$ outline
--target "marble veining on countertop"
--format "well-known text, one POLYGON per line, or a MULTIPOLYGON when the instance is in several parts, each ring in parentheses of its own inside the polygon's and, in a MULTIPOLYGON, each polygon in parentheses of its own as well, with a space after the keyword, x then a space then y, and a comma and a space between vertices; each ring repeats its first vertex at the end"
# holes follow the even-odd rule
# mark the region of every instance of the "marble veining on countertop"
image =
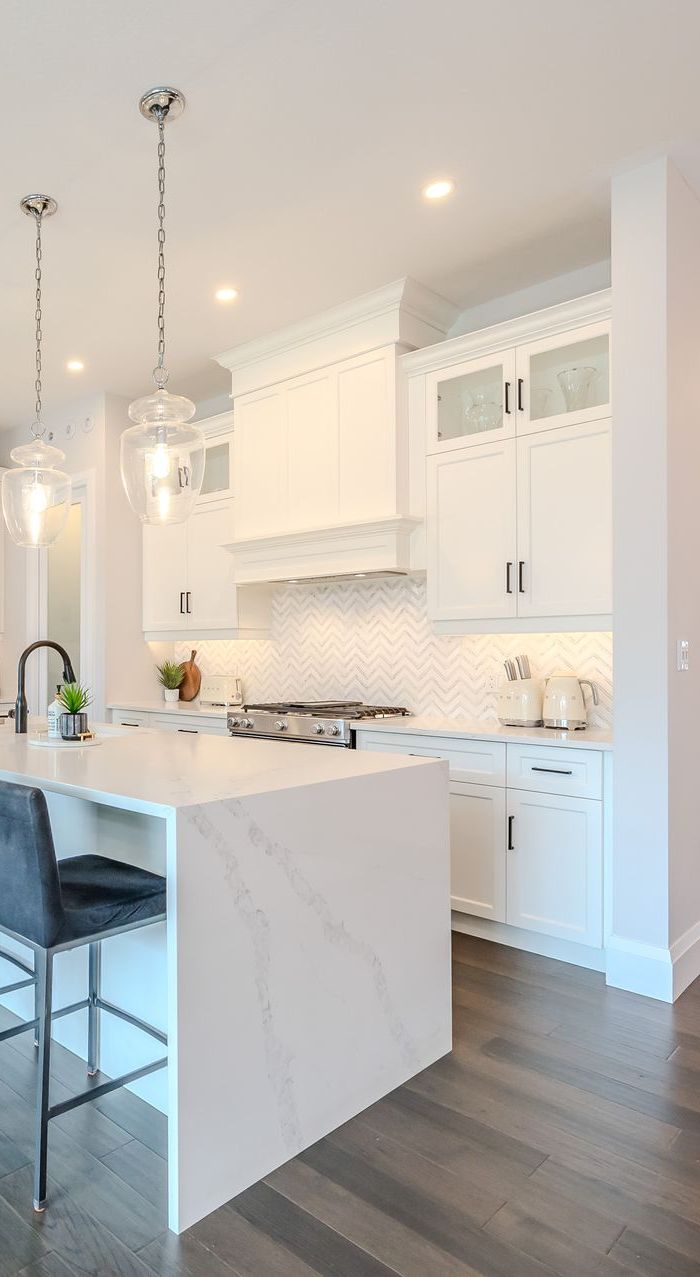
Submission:
POLYGON ((588 728, 575 731, 565 731, 547 728, 505 727, 495 719, 483 720, 416 715, 363 721, 351 724, 355 732, 380 732, 424 735, 542 745, 549 745, 606 751, 613 750, 613 733, 608 730, 588 728))

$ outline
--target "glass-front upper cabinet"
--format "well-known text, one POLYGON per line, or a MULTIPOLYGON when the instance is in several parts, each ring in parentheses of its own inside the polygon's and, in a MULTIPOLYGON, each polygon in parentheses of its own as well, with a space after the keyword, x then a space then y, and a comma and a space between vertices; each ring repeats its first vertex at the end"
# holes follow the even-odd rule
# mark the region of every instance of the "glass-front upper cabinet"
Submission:
POLYGON ((578 424, 610 416, 610 328, 608 323, 597 323, 554 338, 548 338, 518 347, 516 390, 517 416, 516 432, 520 434, 566 425, 578 424))
POLYGON ((211 503, 233 497, 233 431, 222 434, 207 434, 204 476, 198 503, 211 503))
POLYGON ((506 351, 494 356, 475 358, 428 374, 426 381, 426 419, 429 450, 460 447, 512 436, 515 431, 516 398, 515 355, 514 351, 506 351))

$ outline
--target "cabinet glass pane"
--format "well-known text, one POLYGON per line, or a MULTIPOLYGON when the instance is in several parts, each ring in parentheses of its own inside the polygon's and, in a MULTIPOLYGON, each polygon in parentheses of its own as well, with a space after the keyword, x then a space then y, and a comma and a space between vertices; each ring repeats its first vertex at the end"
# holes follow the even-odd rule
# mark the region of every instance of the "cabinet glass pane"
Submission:
POLYGON ((545 351, 531 356, 529 373, 530 391, 530 420, 542 419, 605 405, 609 402, 609 335, 605 333, 575 343, 545 351))
POLYGON ((503 410, 503 368, 501 363, 493 366, 439 381, 437 386, 438 406, 438 439, 445 440, 477 434, 487 434, 492 431, 502 429, 504 423, 503 410))
POLYGON ((208 495, 219 492, 227 492, 229 488, 229 442, 219 444, 206 448, 204 477, 200 495, 208 495))

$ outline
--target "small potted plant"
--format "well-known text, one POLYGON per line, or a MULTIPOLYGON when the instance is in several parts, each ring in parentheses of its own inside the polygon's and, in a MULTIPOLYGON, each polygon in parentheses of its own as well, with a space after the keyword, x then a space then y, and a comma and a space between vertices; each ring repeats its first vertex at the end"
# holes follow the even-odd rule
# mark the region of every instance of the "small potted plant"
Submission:
POLYGON ((162 664, 156 666, 159 682, 163 688, 164 701, 169 702, 178 702, 180 693, 180 689, 184 676, 184 670, 180 664, 173 661, 165 660, 162 664))
POLYGON ((92 699, 89 690, 78 683, 63 683, 57 697, 63 709, 59 719, 61 738, 68 741, 80 740, 88 734, 88 716, 86 710, 92 699))

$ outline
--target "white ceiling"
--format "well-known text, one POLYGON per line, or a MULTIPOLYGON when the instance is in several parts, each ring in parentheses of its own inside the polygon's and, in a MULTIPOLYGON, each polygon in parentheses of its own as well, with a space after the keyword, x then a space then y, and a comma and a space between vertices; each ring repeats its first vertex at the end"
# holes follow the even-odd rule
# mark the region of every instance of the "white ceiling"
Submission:
POLYGON ((17 208, 19 197, 38 188, 58 198, 59 214, 45 226, 45 410, 100 388, 131 396, 148 390, 155 351, 154 307, 155 131, 137 112, 138 96, 155 83, 171 83, 185 91, 189 109, 168 131, 168 316, 170 388, 205 397, 227 387, 224 371, 209 362, 210 355, 409 273, 466 307, 608 255, 608 182, 613 171, 670 149, 693 168, 700 143, 700 7, 695 0, 351 0, 173 0, 164 5, 134 0, 3 0, 3 109, 0 238, 2 393, 0 424, 15 425, 31 420, 33 365, 32 230, 17 208), (424 181, 443 172, 457 178, 457 193, 442 206, 427 205, 418 194, 424 181), (240 300, 227 308, 213 301, 213 289, 224 282, 240 287, 240 300), (69 356, 83 357, 87 369, 79 378, 64 371, 69 356))

